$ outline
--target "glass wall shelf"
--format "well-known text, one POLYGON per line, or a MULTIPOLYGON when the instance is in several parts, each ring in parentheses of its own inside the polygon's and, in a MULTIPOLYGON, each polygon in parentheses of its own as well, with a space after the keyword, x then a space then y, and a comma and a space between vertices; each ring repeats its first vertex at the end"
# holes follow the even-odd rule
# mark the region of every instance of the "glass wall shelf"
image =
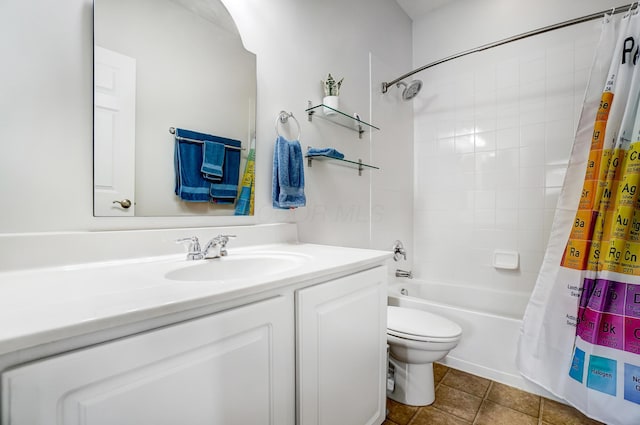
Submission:
POLYGON ((358 132, 360 139, 364 133, 368 130, 379 130, 379 128, 360 119, 357 113, 351 115, 323 104, 316 105, 314 106, 310 100, 306 111, 308 115, 308 121, 312 121, 313 116, 316 116, 320 118, 325 119, 352 130, 358 132))
POLYGON ((343 165, 358 169, 358 175, 361 176, 362 172, 365 168, 370 169, 379 169, 379 167, 363 163, 361 159, 358 159, 358 161, 347 160, 325 155, 304 155, 307 159, 307 163, 308 167, 312 167, 312 161, 314 160, 329 161, 327 160, 337 161, 341 165, 343 165))

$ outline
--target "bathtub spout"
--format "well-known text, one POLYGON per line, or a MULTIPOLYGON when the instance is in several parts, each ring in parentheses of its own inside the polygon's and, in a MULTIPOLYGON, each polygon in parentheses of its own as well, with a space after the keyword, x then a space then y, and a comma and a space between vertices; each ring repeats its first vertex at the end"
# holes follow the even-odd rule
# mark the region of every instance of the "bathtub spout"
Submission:
POLYGON ((411 279, 413 278, 412 273, 411 271, 402 270, 400 269, 396 269, 395 276, 398 277, 403 277, 411 279))

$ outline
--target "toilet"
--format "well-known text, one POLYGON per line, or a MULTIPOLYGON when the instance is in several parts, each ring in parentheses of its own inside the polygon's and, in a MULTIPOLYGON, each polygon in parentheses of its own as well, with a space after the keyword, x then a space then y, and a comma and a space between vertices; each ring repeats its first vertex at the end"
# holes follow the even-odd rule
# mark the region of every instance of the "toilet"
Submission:
POLYGON ((393 375, 392 384, 388 386, 387 396, 393 400, 403 404, 415 406, 424 406, 432 404, 435 399, 435 394, 433 370, 433 362, 443 359, 451 350, 457 346, 463 332, 459 325, 450 320, 432 313, 416 309, 393 306, 388 306, 387 327, 387 340, 390 352, 390 371, 393 375))

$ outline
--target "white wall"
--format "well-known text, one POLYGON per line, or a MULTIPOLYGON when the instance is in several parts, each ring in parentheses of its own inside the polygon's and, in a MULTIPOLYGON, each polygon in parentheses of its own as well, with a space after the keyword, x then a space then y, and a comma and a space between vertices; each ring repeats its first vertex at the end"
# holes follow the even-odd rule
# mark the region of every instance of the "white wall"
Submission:
MULTIPOLYGON (((414 102, 415 148, 414 235, 414 269, 420 278, 513 291, 530 291, 534 285, 547 243, 556 202, 564 177, 595 46, 599 37, 600 21, 593 21, 474 54, 434 67, 417 75, 426 82, 419 97, 414 102), (495 249, 513 250, 520 254, 520 269, 515 271, 493 269, 492 254, 495 249)), ((506 0, 483 0, 452 3, 414 22, 414 66, 418 67, 450 55, 544 26, 602 10, 617 3, 613 1, 517 2, 506 0)))
MULTIPOLYGON (((388 96, 381 101, 380 87, 383 80, 391 80, 411 68, 411 22, 395 2, 386 0, 317 1, 275 0, 267 2, 260 0, 224 0, 235 19, 247 47, 258 55, 258 130, 265 135, 260 155, 271 155, 275 136, 274 123, 277 113, 282 109, 293 112, 301 125, 301 142, 304 151, 308 147, 333 147, 344 153, 347 159, 364 161, 381 167, 380 171, 364 171, 360 178, 356 170, 331 163, 314 162, 312 168, 305 168, 307 207, 296 210, 290 217, 298 222, 301 240, 349 246, 389 249, 395 239, 410 235, 411 208, 410 175, 406 173, 407 161, 410 157, 412 132, 412 116, 406 105, 397 109, 400 99, 388 96), (360 114, 361 118, 381 128, 358 139, 357 133, 316 118, 308 123, 304 110, 309 100, 318 105, 323 95, 320 80, 326 78, 328 71, 336 78, 345 78, 340 93, 340 104, 345 112, 360 114), (370 67, 369 51, 376 58, 370 67), (379 235, 384 230, 386 236, 372 238, 372 234, 379 235), (395 220, 400 210, 403 219, 395 220), (389 192, 397 195, 384 199, 389 192)), ((270 191, 272 169, 265 167, 257 172, 261 192, 270 191)), ((259 212, 261 217, 276 215, 269 205, 259 212)))
POLYGON ((390 250, 395 240, 400 240, 407 249, 407 261, 400 261, 389 268, 392 274, 396 268, 410 270, 414 256, 413 247, 413 217, 414 213, 413 194, 413 121, 412 117, 413 105, 412 101, 401 101, 401 89, 393 87, 385 94, 381 93, 380 81, 391 81, 407 71, 393 72, 390 65, 377 56, 372 56, 372 105, 375 122, 380 124, 386 137, 374 137, 372 145, 372 162, 381 168, 372 173, 371 246, 380 249, 390 250))
MULTIPOLYGON (((361 178, 354 171, 326 163, 306 169, 308 207, 294 212, 273 210, 271 206, 271 177, 275 119, 280 110, 292 111, 302 126, 302 146, 333 146, 349 157, 366 161, 396 155, 396 145, 410 146, 411 117, 389 106, 370 111, 370 89, 379 87, 381 81, 370 81, 370 52, 386 66, 375 78, 393 79, 411 67, 411 21, 393 0, 331 0, 320 2, 309 0, 238 0, 225 2, 237 22, 247 48, 257 54, 258 69, 256 217, 252 219, 230 217, 105 219, 92 217, 92 4, 89 0, 57 2, 35 0, 27 2, 0 2, 0 27, 6 36, 0 39, 0 53, 11 65, 0 67, 0 123, 2 130, 0 164, 0 191, 5 201, 0 212, 0 233, 75 231, 106 229, 196 226, 299 221, 302 240, 353 246, 370 246, 373 222, 370 214, 372 202, 380 203, 386 210, 375 226, 391 229, 385 222, 404 201, 397 196, 390 203, 377 201, 391 189, 372 186, 372 172, 366 170, 361 178), (359 113, 363 119, 371 119, 383 129, 371 138, 358 139, 355 133, 319 120, 308 123, 304 113, 308 100, 319 102, 322 95, 320 81, 328 72, 345 79, 341 95, 341 103, 347 111, 359 113), (407 123, 399 137, 386 129, 407 123)), ((390 166, 385 172, 394 174, 390 166)), ((381 241, 381 247, 391 242, 381 241)))

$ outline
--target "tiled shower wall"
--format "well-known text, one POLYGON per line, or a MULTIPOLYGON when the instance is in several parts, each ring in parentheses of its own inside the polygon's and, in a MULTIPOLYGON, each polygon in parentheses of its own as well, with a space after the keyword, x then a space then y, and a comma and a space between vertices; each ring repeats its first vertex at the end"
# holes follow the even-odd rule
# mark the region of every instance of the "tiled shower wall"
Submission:
POLYGON ((596 45, 600 35, 601 22, 595 21, 555 31, 477 53, 436 66, 417 75, 424 81, 424 88, 414 102, 415 127, 414 150, 414 273, 421 279, 528 293, 534 286, 549 236, 555 208, 568 162, 596 45), (516 251, 521 262, 517 270, 495 269, 492 264, 494 250, 516 251))

